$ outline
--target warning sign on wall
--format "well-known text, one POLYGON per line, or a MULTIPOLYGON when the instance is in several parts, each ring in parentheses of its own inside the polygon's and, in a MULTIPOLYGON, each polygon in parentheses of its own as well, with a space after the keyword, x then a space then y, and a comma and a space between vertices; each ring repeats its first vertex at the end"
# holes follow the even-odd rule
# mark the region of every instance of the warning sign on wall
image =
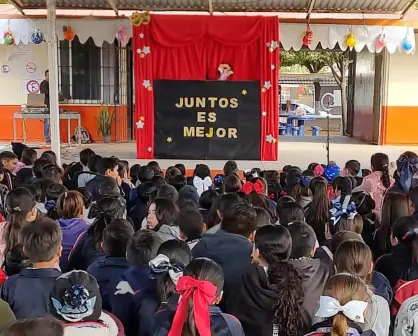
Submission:
POLYGON ((40 94, 40 84, 42 81, 42 79, 30 79, 26 80, 23 80, 22 83, 23 94, 27 95, 30 94, 40 94))

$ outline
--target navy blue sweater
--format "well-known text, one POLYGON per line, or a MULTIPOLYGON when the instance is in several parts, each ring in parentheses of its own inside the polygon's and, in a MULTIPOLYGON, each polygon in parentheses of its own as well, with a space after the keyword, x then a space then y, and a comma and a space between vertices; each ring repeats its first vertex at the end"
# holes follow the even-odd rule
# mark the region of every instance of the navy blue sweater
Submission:
MULTIPOLYGON (((220 308, 214 306, 210 306, 209 308, 211 329, 212 335, 223 336, 245 336, 244 332, 240 323, 236 318, 231 315, 225 314, 221 312, 220 308)), ((156 315, 155 313, 153 324, 155 327, 154 332, 150 335, 157 336, 167 336, 171 328, 172 322, 176 311, 168 310, 163 311, 159 311, 156 315)))
POLYGON ((103 259, 105 256, 102 250, 97 250, 95 246, 93 235, 87 231, 79 237, 72 250, 69 255, 69 259, 68 268, 69 271, 76 269, 77 270, 82 270, 86 271, 88 267, 96 261, 103 259))
POLYGON ((101 260, 96 261, 88 267, 87 272, 94 276, 98 282, 100 291, 102 298, 103 310, 110 311, 109 291, 109 287, 110 281, 114 278, 119 278, 129 267, 129 263, 125 258, 111 257, 107 256, 101 260))
MULTIPOLYGON (((120 319, 125 329, 126 336, 138 336, 138 310, 140 309, 141 301, 143 298, 143 294, 148 293, 151 288, 155 287, 155 280, 151 278, 151 269, 147 266, 138 267, 136 266, 131 266, 118 278, 112 279, 109 286, 109 295, 111 311, 114 315, 120 319)), ((151 311, 159 308, 157 307, 149 307, 151 311)))
POLYGON ((9 304, 17 319, 24 319, 37 317, 47 315, 49 311, 50 293, 56 278, 62 274, 56 269, 40 269, 28 268, 21 270, 20 274, 15 275, 7 279, 0 289, 0 297, 9 304))

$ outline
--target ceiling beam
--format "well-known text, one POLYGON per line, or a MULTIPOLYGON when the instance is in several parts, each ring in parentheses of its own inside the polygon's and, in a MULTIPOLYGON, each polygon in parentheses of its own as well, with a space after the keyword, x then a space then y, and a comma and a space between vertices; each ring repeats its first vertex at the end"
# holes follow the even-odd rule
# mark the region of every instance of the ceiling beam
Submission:
POLYGON ((9 3, 13 5, 21 14, 25 15, 23 8, 14 0, 9 0, 9 3))
POLYGON ((119 16, 119 11, 116 5, 114 0, 107 0, 107 1, 117 16, 119 16))
POLYGON ((310 0, 309 3, 308 9, 306 17, 307 20, 309 20, 313 10, 315 3, 316 0, 310 0))
POLYGON ((401 18, 402 20, 404 16, 409 10, 410 10, 415 3, 417 1, 413 0, 408 4, 408 6, 402 11, 401 18))

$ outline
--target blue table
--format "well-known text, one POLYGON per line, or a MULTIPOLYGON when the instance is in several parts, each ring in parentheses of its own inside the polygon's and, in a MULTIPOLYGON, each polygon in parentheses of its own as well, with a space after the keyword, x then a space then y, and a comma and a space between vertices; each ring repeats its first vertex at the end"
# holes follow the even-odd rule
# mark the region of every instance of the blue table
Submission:
POLYGON ((298 136, 304 136, 304 127, 305 121, 311 121, 316 120, 316 116, 310 115, 300 116, 292 114, 281 114, 280 113, 279 118, 286 118, 286 124, 291 125, 295 125, 297 121, 297 125, 299 128, 298 136))

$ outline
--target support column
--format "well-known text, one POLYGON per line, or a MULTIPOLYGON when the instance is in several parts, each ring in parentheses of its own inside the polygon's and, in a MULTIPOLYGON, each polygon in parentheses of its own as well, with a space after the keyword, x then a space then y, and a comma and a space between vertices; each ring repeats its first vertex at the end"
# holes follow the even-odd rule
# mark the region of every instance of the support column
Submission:
POLYGON ((59 107, 58 74, 58 59, 57 61, 58 54, 56 30, 56 0, 47 0, 48 40, 48 58, 49 80, 50 117, 50 126, 51 144, 52 150, 56 153, 58 164, 61 164, 60 132, 59 125, 59 107))

